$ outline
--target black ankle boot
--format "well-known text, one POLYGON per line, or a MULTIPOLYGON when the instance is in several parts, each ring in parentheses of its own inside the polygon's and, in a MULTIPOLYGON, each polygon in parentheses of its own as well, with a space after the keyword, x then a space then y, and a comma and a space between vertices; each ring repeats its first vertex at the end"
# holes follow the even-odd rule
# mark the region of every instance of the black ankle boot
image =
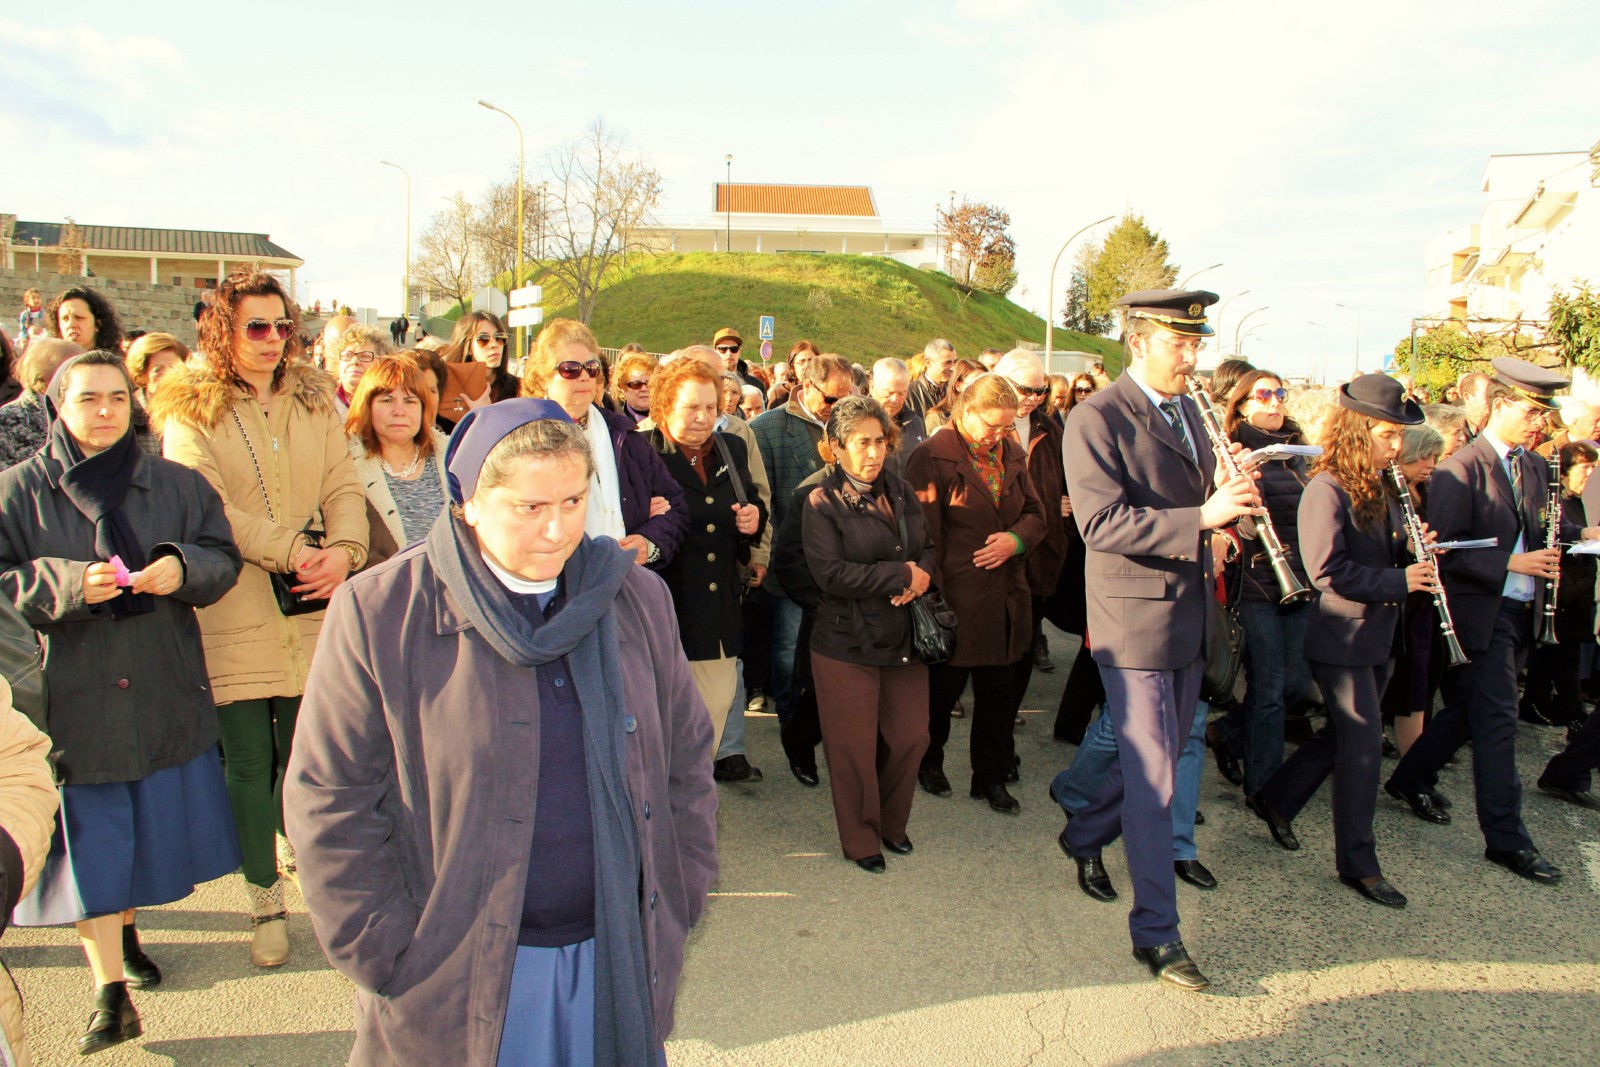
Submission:
POLYGON ((139 942, 136 926, 132 924, 122 926, 123 950, 123 961, 127 987, 138 989, 154 988, 162 982, 162 974, 158 966, 143 950, 139 942))
POLYGON ((142 1035, 142 1027, 139 1017, 128 996, 125 981, 103 984, 97 992, 96 1005, 85 1033, 79 1040, 79 1055, 86 1056, 142 1035))

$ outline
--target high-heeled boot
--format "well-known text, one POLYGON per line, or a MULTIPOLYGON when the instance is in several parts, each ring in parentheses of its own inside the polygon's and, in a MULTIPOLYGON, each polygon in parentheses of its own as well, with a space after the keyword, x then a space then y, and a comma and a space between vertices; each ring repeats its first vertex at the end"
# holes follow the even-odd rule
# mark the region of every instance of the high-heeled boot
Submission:
POLYGON ((290 958, 287 934, 287 914, 284 902, 282 878, 276 879, 271 887, 260 887, 240 877, 244 886, 253 929, 253 936, 250 954, 252 963, 259 967, 273 967, 282 965, 290 958))
POLYGON ((122 928, 123 962, 127 986, 137 989, 154 988, 162 982, 162 973, 157 965, 143 950, 139 940, 136 925, 126 923, 122 928))
POLYGON ((141 1035, 142 1027, 140 1019, 129 998, 126 982, 113 982, 100 986, 97 992, 95 1006, 86 1031, 79 1041, 79 1055, 87 1056, 141 1035))

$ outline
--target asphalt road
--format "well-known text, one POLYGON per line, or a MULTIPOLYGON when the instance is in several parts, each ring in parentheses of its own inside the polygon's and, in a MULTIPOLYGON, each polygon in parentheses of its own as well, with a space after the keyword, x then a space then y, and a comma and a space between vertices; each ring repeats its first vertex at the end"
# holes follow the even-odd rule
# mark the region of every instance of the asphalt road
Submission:
MULTIPOLYGON (((1056 673, 1035 675, 1017 742, 1022 761, 1021 816, 995 815, 979 800, 918 796, 909 831, 917 850, 872 877, 840 857, 826 788, 806 790, 785 771, 772 718, 755 718, 748 729, 752 760, 767 773, 762 784, 721 786, 722 879, 705 919, 692 936, 669 1057, 674 1067, 873 1064, 964 1067, 1089 1064, 1571 1063, 1593 1059, 1600 1002, 1600 814, 1580 811, 1529 789, 1524 814, 1539 847, 1567 872, 1556 887, 1534 886, 1486 862, 1471 810, 1470 757, 1447 769, 1442 789, 1458 801, 1454 825, 1433 828, 1381 797, 1376 830, 1385 873, 1412 901, 1402 913, 1367 903, 1335 880, 1327 788, 1295 822, 1304 849, 1283 853, 1208 762, 1202 790, 1201 856, 1222 882, 1215 892, 1178 886, 1186 944, 1214 984, 1203 994, 1186 994, 1155 983, 1130 956, 1126 930, 1127 877, 1119 849, 1105 854, 1124 901, 1101 905, 1082 895, 1054 840, 1062 818, 1045 797, 1048 778, 1069 761, 1073 749, 1050 740, 1050 721, 1076 642, 1055 634, 1056 673)), ((162 989, 134 994, 146 1036, 95 1057, 95 1064, 341 1064, 349 1048, 350 986, 325 965, 292 892, 291 963, 268 973, 247 963, 248 930, 225 879, 174 905, 140 912, 144 942, 168 975, 162 989)), ((80 1062, 74 1045, 91 1009, 92 981, 72 931, 12 929, 2 952, 24 994, 35 1062, 44 1065, 80 1062)), ((1518 760, 1530 784, 1559 740, 1558 732, 1524 726, 1518 760)), ((947 767, 958 787, 965 781, 965 723, 956 722, 947 767)))

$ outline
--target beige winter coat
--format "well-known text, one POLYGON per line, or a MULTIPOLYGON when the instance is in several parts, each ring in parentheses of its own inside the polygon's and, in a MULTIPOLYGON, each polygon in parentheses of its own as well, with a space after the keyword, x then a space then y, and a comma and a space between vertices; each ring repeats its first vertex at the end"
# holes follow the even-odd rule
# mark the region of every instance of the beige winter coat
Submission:
POLYGON ((252 394, 204 373, 182 372, 166 378, 151 405, 151 420, 164 434, 164 456, 201 472, 222 496, 233 533, 245 563, 237 584, 219 603, 198 612, 216 703, 298 695, 303 691, 324 612, 285 618, 277 609, 267 572, 291 573, 308 521, 324 530, 323 545, 350 543, 365 552, 368 541, 365 498, 348 451, 342 422, 335 405, 336 382, 330 375, 302 364, 291 364, 267 415, 252 394), (270 516, 262 485, 271 499, 270 516))
MULTIPOLYGON (((358 480, 363 486, 367 502, 366 516, 369 524, 369 551, 368 566, 374 566, 396 554, 410 543, 405 534, 397 506, 384 474, 381 456, 368 454, 364 444, 358 435, 349 435, 347 441, 358 480)), ((432 429, 433 453, 423 461, 427 469, 418 477, 428 477, 430 470, 438 478, 445 502, 450 500, 448 478, 443 461, 449 440, 436 429, 432 429)))
MULTIPOLYGON (((47 760, 51 742, 21 712, 13 711, 10 686, 0 677, 0 829, 10 836, 22 860, 22 885, 11 889, 19 898, 30 892, 40 873, 49 849, 59 798, 47 760)), ((0 976, 0 1026, 4 1032, 4 1039, 19 1067, 28 1067, 32 1062, 25 1043, 22 1000, 10 973, 0 976)))

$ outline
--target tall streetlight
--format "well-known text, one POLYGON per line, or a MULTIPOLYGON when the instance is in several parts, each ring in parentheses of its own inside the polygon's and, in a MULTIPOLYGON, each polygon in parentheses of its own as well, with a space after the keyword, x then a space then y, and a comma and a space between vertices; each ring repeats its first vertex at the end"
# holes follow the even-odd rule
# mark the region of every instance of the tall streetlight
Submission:
POLYGON ((1244 315, 1236 326, 1235 333, 1235 355, 1239 354, 1239 349, 1241 338, 1241 329, 1246 321, 1251 317, 1260 312, 1268 309, 1268 306, 1263 306, 1244 315))
POLYGON ((725 252, 731 252, 731 201, 732 197, 731 170, 732 155, 728 153, 725 157, 726 170, 725 191, 725 215, 726 221, 725 252))
POLYGON ((399 165, 388 161, 379 161, 381 165, 397 169, 404 175, 406 182, 406 222, 405 255, 403 275, 402 312, 402 318, 408 317, 409 307, 409 260, 411 233, 410 229, 411 217, 411 179, 407 170, 399 165))
POLYGON ((1053 348, 1053 328, 1055 285, 1056 270, 1060 259, 1066 250, 1077 238, 1090 229, 1111 220, 1115 215, 1105 217, 1082 227, 1064 242, 1053 259, 1049 279, 1046 322, 1047 326, 1045 351, 1044 356, 1047 369, 1053 348))
MULTIPOLYGON (((1264 327, 1270 323, 1262 322, 1246 330, 1236 346, 1236 355, 1241 357, 1243 353, 1242 348, 1243 341, 1248 339, 1251 334, 1264 327)), ((1263 343, 1266 340, 1262 339, 1263 343)))
POLYGON ((1230 303, 1237 298, 1248 294, 1250 290, 1243 290, 1223 300, 1219 306, 1213 327, 1216 332, 1216 336, 1221 337, 1222 333, 1223 313, 1228 305, 1230 303))
MULTIPOLYGON (((486 101, 479 99, 478 105, 499 113, 511 120, 517 132, 519 147, 517 194, 517 238, 515 275, 509 288, 514 289, 521 285, 523 266, 523 252, 525 240, 524 215, 524 168, 525 152, 523 132, 517 120, 507 112, 486 101)), ((524 328, 518 325, 516 336, 516 353, 518 360, 524 356, 524 328)))
POLYGON ((1356 318, 1355 359, 1353 370, 1359 370, 1360 342, 1360 308, 1335 302, 1335 306, 1347 310, 1354 312, 1356 318))
POLYGON ((1321 383, 1327 385, 1327 373, 1328 369, 1327 365, 1328 355, 1328 328, 1323 324, 1313 322, 1308 320, 1306 325, 1323 330, 1321 383))
POLYGON ((1199 275, 1218 268, 1222 267, 1224 263, 1217 263, 1192 273, 1178 282, 1175 288, 1180 289, 1184 289, 1187 283, 1199 275))

